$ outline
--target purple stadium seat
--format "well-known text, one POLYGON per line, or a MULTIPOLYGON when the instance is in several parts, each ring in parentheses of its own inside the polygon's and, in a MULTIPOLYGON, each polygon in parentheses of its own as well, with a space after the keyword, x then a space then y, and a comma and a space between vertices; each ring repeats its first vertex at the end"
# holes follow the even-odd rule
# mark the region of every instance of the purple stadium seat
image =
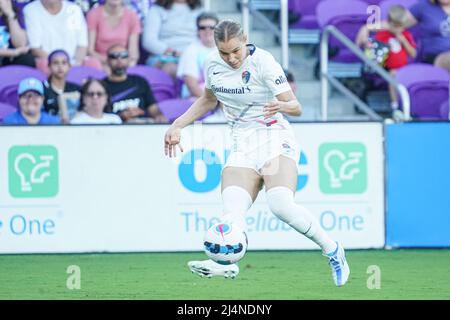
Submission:
POLYGON ((70 82, 72 82, 81 86, 87 79, 91 78, 100 80, 106 77, 106 73, 102 71, 92 67, 84 66, 73 66, 70 70, 67 76, 66 80, 70 82))
POLYGON ((11 105, 5 103, 1 103, 0 101, 0 124, 4 118, 8 115, 12 113, 17 111, 17 108, 11 105))
MULTIPOLYGON (((191 99, 169 99, 158 103, 159 108, 166 118, 171 122, 172 122, 185 112, 193 103, 195 101, 191 99)), ((212 112, 207 113, 198 120, 201 120, 212 114, 212 112)))
POLYGON ((170 99, 173 99, 177 98, 177 89, 175 85, 174 80, 167 74, 161 70, 156 68, 144 65, 136 65, 128 69, 128 73, 131 74, 138 75, 146 79, 150 86, 154 94, 156 100, 159 102, 170 99))
MULTIPOLYGON (((352 41, 354 41, 359 30, 366 22, 368 18, 367 11, 368 4, 365 2, 357 0, 323 0, 317 6, 316 13, 318 22, 321 29, 323 29, 329 25, 333 25, 344 34, 352 41)), ((331 59, 332 61, 341 62, 359 62, 359 59, 338 41, 331 36, 329 44, 330 48, 334 48, 337 52, 331 59)))
POLYGON ((157 102, 161 102, 163 101, 177 98, 176 92, 174 88, 158 87, 157 85, 156 87, 152 87, 152 90, 155 98, 157 102))
POLYGON ((46 75, 37 69, 26 66, 16 65, 5 66, 0 68, 0 92, 4 88, 13 85, 17 87, 20 81, 24 79, 29 77, 33 77, 39 80, 43 81, 46 79, 46 75))
POLYGON ((0 92, 0 102, 2 102, 11 105, 17 105, 18 103, 18 94, 17 96, 18 85, 11 85, 4 87, 0 92))
POLYGON ((24 79, 29 77, 33 77, 39 80, 43 81, 46 79, 46 75, 37 69, 25 66, 17 65, 9 65, 11 66, 0 67, 0 102, 6 103, 10 105, 17 105, 17 90, 19 82, 24 79))
POLYGON ((158 106, 160 110, 169 121, 172 122, 181 115, 192 105, 193 101, 189 99, 167 99, 169 100, 165 100, 158 103, 158 106))
POLYGON ((439 119, 441 115, 440 112, 440 108, 443 102, 448 101, 449 95, 450 73, 443 69, 427 64, 422 64, 418 63, 408 65, 398 70, 396 78, 398 82, 404 85, 407 89, 409 93, 411 102, 411 115, 416 118, 421 119, 439 119))
POLYGON ((372 5, 377 5, 384 0, 364 0, 367 4, 372 5))
POLYGON ((450 120, 449 106, 449 102, 448 100, 444 102, 443 102, 440 108, 440 113, 441 119, 446 120, 450 120))
POLYGON ((316 12, 316 8, 319 2, 323 0, 289 0, 289 9, 295 12, 300 14, 301 16, 300 20, 294 24, 290 25, 290 28, 309 29, 318 29, 319 25, 317 21, 316 12))

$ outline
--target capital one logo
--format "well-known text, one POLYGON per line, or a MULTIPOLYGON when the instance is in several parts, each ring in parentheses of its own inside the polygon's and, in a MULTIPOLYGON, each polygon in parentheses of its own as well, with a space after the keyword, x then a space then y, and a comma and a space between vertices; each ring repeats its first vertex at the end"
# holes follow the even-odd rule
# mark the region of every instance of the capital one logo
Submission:
MULTIPOLYGON (((213 151, 206 149, 193 149, 185 154, 178 168, 178 173, 180 181, 185 188, 192 192, 199 193, 203 193, 212 191, 220 185, 222 168, 224 164, 218 155, 213 151), (200 178, 198 172, 203 171, 204 174, 200 178), (198 169, 203 165, 203 170, 198 169)), ((297 191, 299 191, 305 187, 308 181, 308 174, 298 174, 297 191)), ((301 151, 299 162, 299 168, 305 167, 308 163, 306 155, 301 151)), ((230 151, 225 149, 223 162, 226 162, 230 151)))
POLYGON ((350 194, 363 193, 367 187, 367 158, 366 149, 364 145, 360 143, 324 143, 319 148, 319 172, 320 190, 326 194, 350 194))
POLYGON ((52 146, 43 145, 41 146, 15 146, 10 149, 8 154, 9 182, 9 191, 11 195, 16 198, 40 198, 53 197, 58 193, 59 185, 58 153, 56 148, 52 146))

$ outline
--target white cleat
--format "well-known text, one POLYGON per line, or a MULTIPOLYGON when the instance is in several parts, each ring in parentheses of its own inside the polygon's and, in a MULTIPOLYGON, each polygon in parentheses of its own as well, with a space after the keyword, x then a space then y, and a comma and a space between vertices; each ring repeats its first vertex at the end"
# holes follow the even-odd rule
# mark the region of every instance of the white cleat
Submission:
POLYGON ((337 242, 337 248, 335 252, 329 255, 325 255, 329 260, 329 264, 331 268, 333 279, 336 286, 343 286, 347 281, 349 277, 350 271, 349 266, 347 262, 345 257, 345 253, 343 247, 337 242))
POLYGON ((234 279, 239 273, 239 268, 236 264, 224 265, 219 264, 209 259, 208 260, 196 261, 192 261, 188 262, 188 266, 192 273, 196 274, 202 277, 210 278, 214 276, 222 276, 226 278, 230 278, 234 279))

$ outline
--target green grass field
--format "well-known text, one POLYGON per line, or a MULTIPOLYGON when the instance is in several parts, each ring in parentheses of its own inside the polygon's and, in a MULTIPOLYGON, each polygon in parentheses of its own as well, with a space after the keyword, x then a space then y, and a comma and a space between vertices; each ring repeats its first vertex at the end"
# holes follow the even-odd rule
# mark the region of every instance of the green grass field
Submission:
POLYGON ((188 260, 205 258, 202 253, 159 253, 113 254, 49 255, 0 255, 0 299, 173 299, 178 300, 205 299, 209 300, 224 299, 268 299, 272 300, 285 299, 289 300, 296 299, 450 299, 450 250, 371 250, 367 251, 348 251, 347 256, 351 269, 350 280, 346 286, 339 288, 334 286, 326 259, 317 251, 259 252, 249 252, 240 264, 241 272, 235 280, 221 278, 203 279, 191 274, 185 264, 188 260), (81 271, 81 288, 73 290, 67 288, 66 283, 69 276, 66 272, 69 265, 78 265, 81 271), (371 276, 367 271, 370 265, 377 265, 381 271, 381 289, 367 289, 367 280, 371 276))

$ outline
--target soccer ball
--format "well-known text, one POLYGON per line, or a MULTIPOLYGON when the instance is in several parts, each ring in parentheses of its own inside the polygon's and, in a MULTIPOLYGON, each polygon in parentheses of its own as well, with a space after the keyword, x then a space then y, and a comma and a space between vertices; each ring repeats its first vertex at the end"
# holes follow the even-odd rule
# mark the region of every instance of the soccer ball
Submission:
POLYGON ((217 223, 208 229, 204 237, 204 249, 207 256, 214 261, 220 264, 226 265, 235 263, 242 259, 246 252, 248 243, 246 234, 243 230, 234 224, 224 223, 217 223))

